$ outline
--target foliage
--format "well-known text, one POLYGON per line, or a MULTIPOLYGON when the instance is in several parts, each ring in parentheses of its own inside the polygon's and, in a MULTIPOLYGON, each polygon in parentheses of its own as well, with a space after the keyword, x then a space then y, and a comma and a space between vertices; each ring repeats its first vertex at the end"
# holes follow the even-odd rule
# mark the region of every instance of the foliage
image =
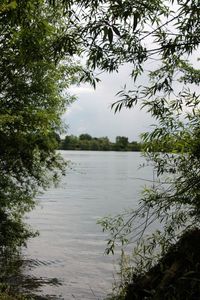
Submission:
POLYGON ((169 248, 167 252, 159 261, 155 266, 151 267, 149 271, 145 273, 134 273, 132 277, 132 282, 127 286, 126 284, 126 294, 124 298, 125 300, 150 299, 148 300, 164 299, 168 300, 175 299, 179 300, 197 299, 200 291, 199 280, 199 249, 200 231, 196 228, 182 235, 177 243, 169 248))
POLYGON ((103 151, 140 151, 141 149, 141 144, 135 141, 134 141, 130 143, 129 142, 127 137, 119 137, 121 136, 116 137, 116 142, 114 143, 110 142, 110 140, 106 137, 101 137, 99 138, 93 137, 88 134, 82 134, 78 137, 71 135, 67 135, 63 141, 61 143, 60 149, 65 150, 82 150, 103 151))
MULTIPOLYGON (((58 45, 63 33, 63 24, 64 18, 59 7, 55 10, 47 6, 44 0, 11 1, 2 0, 0 4, 0 107, 0 170, 1 174, 0 191, 0 249, 5 242, 11 246, 11 239, 17 241, 17 245, 22 244, 22 237, 28 236, 28 229, 24 227, 21 218, 25 213, 34 207, 35 203, 34 199, 37 193, 48 186, 52 181, 56 182, 60 174, 64 173, 65 163, 56 151, 58 144, 57 135, 62 129, 60 117, 67 107, 74 99, 67 93, 66 88, 71 84, 79 80, 83 72, 78 64, 72 61, 71 56, 72 51, 70 47, 61 56, 58 45)), ((75 50, 78 54, 78 46, 75 50)))
MULTIPOLYGON (((120 111, 123 107, 130 108, 137 104, 150 113, 156 122, 152 132, 144 133, 143 138, 145 145, 145 150, 144 154, 157 176, 156 181, 150 186, 145 189, 141 199, 139 209, 113 218, 106 218, 101 221, 104 229, 110 232, 107 251, 113 252, 116 241, 124 243, 140 239, 147 227, 156 221, 161 223, 158 236, 151 236, 154 242, 150 251, 151 255, 148 261, 152 260, 152 249, 157 250, 158 244, 163 255, 170 245, 176 241, 181 233, 195 226, 199 227, 199 216, 200 210, 199 199, 200 183, 199 172, 199 104, 200 99, 198 87, 200 83, 200 73, 198 69, 198 54, 200 39, 200 25, 199 20, 200 6, 197 0, 175 0, 132 1, 128 0, 104 1, 83 0, 81 1, 72 1, 71 12, 72 18, 79 20, 80 39, 85 47, 88 68, 105 70, 110 72, 118 70, 120 65, 128 63, 131 69, 131 76, 133 80, 133 88, 125 88, 118 93, 120 99, 113 104, 115 112, 120 111), (139 225, 134 225, 138 217, 140 221, 139 225)), ((69 1, 63 1, 64 5, 69 1)))
POLYGON ((28 299, 24 297, 19 295, 17 296, 11 296, 6 293, 2 293, 1 295, 0 293, 0 300, 25 300, 28 299))
POLYGON ((63 163, 54 151, 56 144, 55 133, 60 129, 60 116, 70 99, 65 100, 63 89, 76 80, 89 81, 95 86, 98 79, 92 71, 101 70, 110 72, 119 70, 119 66, 125 63, 130 64, 133 87, 124 89, 117 94, 121 98, 112 105, 116 113, 124 107, 131 108, 137 103, 155 118, 156 124, 152 132, 143 135, 147 160, 151 163, 157 175, 156 182, 145 190, 142 196, 139 209, 117 217, 103 220, 104 229, 111 232, 108 250, 112 250, 117 239, 123 243, 142 236, 146 228, 156 220, 162 223, 161 233, 152 237, 154 241, 149 249, 155 249, 158 244, 166 250, 178 237, 180 233, 194 226, 199 226, 199 215, 200 211, 199 198, 199 103, 198 86, 200 82, 200 74, 196 55, 200 40, 199 12, 200 14, 199 0, 152 0, 141 1, 121 0, 112 1, 98 0, 64 1, 50 0, 46 2, 41 0, 19 1, 0 1, 0 25, 1 29, 0 50, 1 55, 0 68, 0 95, 1 99, 0 114, 0 166, 2 177, 0 185, 0 198, 3 215, 9 214, 14 218, 29 210, 34 204, 33 198, 39 188, 47 186, 50 177, 54 179, 58 176, 54 168, 62 171, 63 163), (83 71, 79 66, 73 65, 70 57, 75 54, 86 59, 86 67, 83 71), (139 227, 133 223, 140 218, 139 227))
MULTIPOLYGON (((196 86, 200 83, 199 71, 194 64, 197 60, 196 54, 199 44, 199 20, 198 16, 200 9, 198 1, 162 1, 158 0, 137 2, 128 1, 94 1, 85 0, 81 1, 72 1, 70 8, 72 19, 82 21, 78 23, 81 41, 85 48, 88 68, 93 69, 97 68, 109 71, 118 70, 119 66, 126 62, 132 67, 131 74, 134 86, 131 90, 124 89, 118 93, 120 100, 112 105, 116 112, 124 107, 131 108, 138 103, 155 118, 156 124, 152 132, 143 134, 143 139, 146 145, 145 154, 153 166, 158 177, 152 188, 150 187, 144 191, 140 204, 140 211, 134 215, 144 218, 144 227, 157 219, 161 221, 168 235, 176 237, 177 232, 193 224, 198 225, 199 219, 199 156, 198 152, 199 146, 199 97, 196 86), (141 85, 141 76, 146 77, 141 85)), ((114 224, 113 228, 117 227, 116 232, 122 233, 121 228, 125 228, 130 223, 128 219, 118 226, 114 224)), ((111 229, 112 220, 105 223, 105 229, 111 229)), ((130 211, 131 221, 135 218, 130 211)), ((68 1, 62 1, 67 5, 68 1)))

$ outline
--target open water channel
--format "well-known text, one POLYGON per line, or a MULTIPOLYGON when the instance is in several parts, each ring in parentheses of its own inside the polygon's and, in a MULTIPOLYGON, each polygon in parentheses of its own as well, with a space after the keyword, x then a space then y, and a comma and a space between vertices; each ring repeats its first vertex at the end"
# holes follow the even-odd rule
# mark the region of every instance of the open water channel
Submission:
POLYGON ((74 299, 101 300, 111 291, 112 284, 116 275, 117 256, 108 256, 104 254, 106 235, 96 223, 98 219, 106 215, 119 213, 124 209, 136 207, 140 192, 145 183, 142 179, 152 179, 152 168, 138 168, 145 161, 138 152, 111 152, 77 151, 62 151, 63 158, 70 161, 66 176, 62 180, 57 188, 50 189, 38 198, 38 206, 27 218, 32 227, 40 232, 39 236, 29 241, 28 245, 23 254, 24 264, 22 272, 30 281, 34 282, 35 293, 39 295, 39 299, 64 299, 69 300, 74 299))

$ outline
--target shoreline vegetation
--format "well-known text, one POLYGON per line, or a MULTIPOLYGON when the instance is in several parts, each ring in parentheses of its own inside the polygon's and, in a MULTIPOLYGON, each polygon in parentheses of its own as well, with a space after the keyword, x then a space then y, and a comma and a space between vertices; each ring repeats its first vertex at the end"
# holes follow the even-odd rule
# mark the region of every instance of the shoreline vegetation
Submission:
MULTIPOLYGON (((63 131, 62 116, 77 97, 70 94, 71 85, 88 84, 95 88, 100 80, 97 76, 104 72, 109 73, 120 71, 120 67, 128 64, 129 80, 130 88, 125 85, 116 95, 116 100, 111 106, 115 113, 125 108, 130 110, 136 106, 151 115, 154 130, 142 134, 142 149, 156 172, 158 181, 149 188, 144 189, 137 209, 108 218, 103 224, 103 229, 108 235, 108 252, 113 250, 116 243, 124 246, 137 238, 138 242, 135 251, 136 266, 131 263, 131 269, 136 269, 139 275, 136 281, 132 273, 130 279, 132 286, 137 284, 139 293, 135 296, 131 290, 130 299, 169 300, 190 300, 199 299, 200 291, 200 269, 199 252, 190 251, 190 239, 185 240, 188 256, 182 253, 184 266, 187 258, 187 268, 182 269, 179 254, 175 255, 175 259, 162 260, 158 268, 162 278, 157 279, 151 266, 157 259, 158 255, 164 257, 172 243, 181 242, 181 235, 195 228, 200 229, 200 110, 200 70, 198 54, 200 43, 199 34, 200 26, 199 22, 200 8, 199 1, 162 1, 158 0, 136 1, 111 1, 25 0, 3 0, 0 4, 0 24, 1 28, 0 51, 1 102, 0 111, 0 167, 1 171, 0 190, 0 252, 4 252, 6 248, 13 252, 22 246, 33 234, 25 222, 23 217, 34 208, 39 191, 57 183, 61 175, 65 173, 66 164, 56 152, 60 141, 62 150, 129 151, 139 151, 137 142, 129 143, 128 138, 118 136, 115 143, 111 143, 107 138, 93 138, 87 134, 76 137, 65 137, 64 141, 57 140, 54 133, 63 131), (154 223, 155 232, 146 239, 144 244, 141 238, 154 223), (151 278, 144 284, 145 278, 140 279, 146 271, 151 278), (135 233, 139 223, 142 227, 139 235, 135 233), (155 230, 159 221, 162 225, 162 230, 155 230), (141 288, 148 295, 141 297, 141 288)), ((124 295, 117 295, 113 300, 129 299, 124 295)), ((200 251, 197 247, 200 243, 198 239, 194 247, 200 251)), ((127 269, 120 271, 127 277, 127 269)), ((126 279, 125 284, 125 294, 128 287, 126 279)))
POLYGON ((29 300, 23 296, 19 295, 16 296, 15 294, 15 296, 11 295, 10 295, 6 292, 2 292, 4 293, 0 293, 0 300, 29 300))
POLYGON ((59 144, 59 150, 81 150, 102 151, 141 151, 142 149, 142 144, 139 142, 135 141, 129 142, 128 137, 122 136, 117 136, 115 140, 115 142, 111 142, 108 137, 93 137, 87 133, 83 134, 82 133, 79 137, 72 135, 67 135, 64 139, 60 139, 59 144))

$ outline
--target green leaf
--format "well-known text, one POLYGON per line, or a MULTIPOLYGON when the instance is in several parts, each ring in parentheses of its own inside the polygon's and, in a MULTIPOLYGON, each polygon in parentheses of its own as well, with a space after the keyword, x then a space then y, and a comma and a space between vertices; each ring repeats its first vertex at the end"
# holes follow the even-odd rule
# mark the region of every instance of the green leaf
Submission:
POLYGON ((108 38, 111 45, 113 41, 113 32, 111 28, 109 28, 108 31, 108 38))
POLYGON ((117 36, 120 36, 120 33, 117 27, 116 26, 112 26, 113 31, 114 31, 117 36))

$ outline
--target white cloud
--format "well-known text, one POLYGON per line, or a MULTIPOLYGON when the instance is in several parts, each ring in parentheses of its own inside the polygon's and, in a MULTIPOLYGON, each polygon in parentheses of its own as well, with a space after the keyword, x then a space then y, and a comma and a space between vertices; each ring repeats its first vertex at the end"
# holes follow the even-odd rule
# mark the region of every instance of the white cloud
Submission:
POLYGON ((95 91, 90 85, 89 87, 86 83, 86 85, 74 86, 69 89, 69 92, 76 95, 91 93, 94 93, 95 91))
POLYGON ((82 134, 83 133, 87 132, 87 127, 85 126, 80 126, 77 130, 77 131, 79 134, 78 135, 82 134))
POLYGON ((80 104, 76 101, 77 102, 75 102, 69 106, 63 116, 63 118, 67 117, 68 115, 73 114, 77 112, 82 111, 83 109, 80 104))

